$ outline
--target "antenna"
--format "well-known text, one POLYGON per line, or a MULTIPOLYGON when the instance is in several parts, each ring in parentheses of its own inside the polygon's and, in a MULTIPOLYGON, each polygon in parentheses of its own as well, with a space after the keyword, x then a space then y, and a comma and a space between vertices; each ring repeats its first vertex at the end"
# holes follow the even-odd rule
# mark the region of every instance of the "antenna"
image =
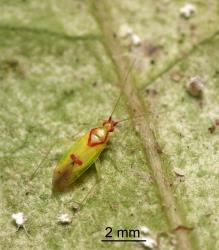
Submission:
MULTIPOLYGON (((129 75, 135 64, 137 59, 135 58, 130 64, 127 71, 122 80, 123 83, 124 81, 124 84, 127 80, 129 75)), ((122 92, 120 92, 120 94, 116 101, 116 102, 110 116, 111 119, 112 117, 112 116, 121 98, 122 92)))
MULTIPOLYGON (((129 117, 127 118, 126 118, 119 120, 115 122, 113 122, 117 125, 119 123, 133 119, 129 117)), ((139 115, 134 118, 139 117, 144 117, 144 115, 139 115)))

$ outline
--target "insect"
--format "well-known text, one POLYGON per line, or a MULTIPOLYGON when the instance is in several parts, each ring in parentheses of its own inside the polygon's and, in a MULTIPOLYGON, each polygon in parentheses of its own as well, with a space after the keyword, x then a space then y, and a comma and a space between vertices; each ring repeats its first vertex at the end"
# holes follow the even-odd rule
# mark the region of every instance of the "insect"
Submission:
MULTIPOLYGON (((75 142, 59 161, 53 172, 53 178, 52 182, 54 191, 55 190, 61 191, 65 190, 72 184, 90 167, 95 163, 106 146, 111 134, 119 123, 128 119, 126 119, 115 121, 111 118, 119 101, 121 96, 121 93, 116 103, 110 116, 98 127, 91 129, 75 142)), ((129 74, 130 70, 128 70, 123 82, 125 82, 129 74)), ((135 61, 134 61, 130 68, 134 65, 135 61)), ((97 164, 96 169, 98 170, 97 164)))
POLYGON ((53 189, 61 191, 66 189, 80 177, 99 157, 101 153, 105 148, 109 139, 110 135, 114 130, 117 125, 120 121, 113 121, 112 116, 109 117, 101 126, 91 129, 75 142, 70 148, 63 156, 58 163, 54 170, 52 184, 53 182, 53 189))

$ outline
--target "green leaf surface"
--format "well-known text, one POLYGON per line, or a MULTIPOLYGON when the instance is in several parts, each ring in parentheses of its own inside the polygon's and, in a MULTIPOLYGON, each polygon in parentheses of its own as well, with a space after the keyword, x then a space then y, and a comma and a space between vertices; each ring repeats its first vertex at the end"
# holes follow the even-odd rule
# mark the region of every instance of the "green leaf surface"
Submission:
POLYGON ((179 10, 186 3, 182 1, 105 0, 101 1, 57 0, 52 1, 20 0, 9 1, 1 0, 0 5, 0 160, 1 169, 0 178, 0 249, 76 249, 80 250, 107 249, 145 249, 140 243, 103 243, 106 233, 105 227, 112 227, 114 239, 118 229, 138 229, 142 226, 148 226, 153 237, 160 235, 158 248, 162 250, 180 249, 184 250, 191 249, 213 250, 219 249, 219 209, 219 127, 211 134, 208 129, 219 117, 219 34, 218 26, 219 16, 219 6, 217 0, 203 1, 191 1, 197 7, 194 16, 189 19, 181 18, 179 10), (100 157, 102 180, 80 211, 75 212, 73 206, 75 201, 82 201, 96 181, 95 167, 90 168, 72 188, 70 192, 56 196, 52 195, 52 177, 53 169, 57 161, 73 141, 89 129, 97 126, 109 116, 117 99, 122 91, 122 97, 114 115, 115 120, 130 117, 129 121, 122 123, 111 136, 110 143, 100 157), (189 79, 198 74, 204 81, 204 93, 201 99, 190 96, 186 91, 185 86, 189 79), (121 38, 118 33, 122 24, 128 24, 142 40, 141 46, 134 46, 129 38, 121 38), (28 237, 22 228, 17 232, 10 215, 22 211, 27 219, 25 227, 31 237, 28 237), (57 223, 58 213, 68 213, 72 218, 72 223, 64 226, 57 223), (129 66, 137 57, 137 59, 126 83, 121 82, 129 66), (46 159, 31 181, 30 177, 42 159, 46 159), (183 171, 183 176, 179 176, 176 169, 183 171), (66 143, 66 137, 73 137, 66 143))

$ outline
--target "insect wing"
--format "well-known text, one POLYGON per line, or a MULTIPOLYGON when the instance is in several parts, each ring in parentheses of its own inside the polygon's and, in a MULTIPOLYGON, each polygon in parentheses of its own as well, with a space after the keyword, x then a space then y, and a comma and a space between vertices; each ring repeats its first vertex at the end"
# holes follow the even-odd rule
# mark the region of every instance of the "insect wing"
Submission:
POLYGON ((80 177, 96 160, 105 147, 106 144, 102 144, 91 147, 88 144, 89 132, 83 136, 76 141, 71 147, 63 156, 58 163, 54 171, 53 178, 53 185, 54 189, 57 189, 61 191, 66 189, 80 177), (82 164, 77 164, 76 162, 72 160, 72 154, 75 158, 76 156, 81 163, 82 164))

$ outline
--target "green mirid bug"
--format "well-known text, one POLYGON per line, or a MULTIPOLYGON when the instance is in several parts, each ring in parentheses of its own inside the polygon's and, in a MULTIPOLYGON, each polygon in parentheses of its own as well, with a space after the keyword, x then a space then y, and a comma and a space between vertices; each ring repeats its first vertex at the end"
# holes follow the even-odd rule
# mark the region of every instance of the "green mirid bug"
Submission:
POLYGON ((65 190, 79 178, 89 167, 93 165, 100 155, 105 148, 109 139, 110 135, 114 130, 117 125, 120 121, 113 121, 111 116, 105 121, 104 121, 102 125, 96 128, 91 129, 75 142, 59 161, 53 172, 53 178, 52 182, 54 190, 63 191, 65 190))
MULTIPOLYGON (((52 181, 53 190, 62 191, 66 190, 90 167, 95 163, 105 148, 109 140, 111 134, 119 123, 129 119, 118 120, 120 121, 113 121, 112 116, 119 102, 121 95, 121 93, 116 103, 110 116, 98 127, 91 129, 75 142, 69 149, 62 157, 57 164, 53 172, 53 176, 52 181)), ((131 69, 135 62, 135 60, 130 66, 124 79, 124 82, 126 82, 129 73, 131 69)))

